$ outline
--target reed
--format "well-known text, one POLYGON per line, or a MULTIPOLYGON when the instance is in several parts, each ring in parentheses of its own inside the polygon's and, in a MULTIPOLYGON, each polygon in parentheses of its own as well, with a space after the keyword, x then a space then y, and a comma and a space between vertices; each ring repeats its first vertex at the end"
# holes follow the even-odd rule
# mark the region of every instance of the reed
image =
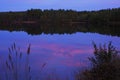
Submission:
POLYGON ((31 80, 30 72, 31 70, 29 63, 30 48, 31 47, 30 43, 29 45, 27 49, 27 50, 26 54, 23 54, 20 50, 20 48, 15 45, 17 44, 13 43, 14 44, 10 46, 12 47, 8 48, 9 53, 8 51, 8 57, 6 61, 5 62, 5 67, 6 71, 4 72, 6 72, 5 76, 6 74, 6 79, 4 80, 22 80, 20 79, 27 80, 31 80), (22 57, 26 55, 26 59, 26 61, 25 61, 24 60, 25 57, 22 57), (22 76, 24 73, 22 72, 25 72, 25 75, 24 77, 22 76), (26 62, 25 65, 24 64, 24 62, 25 62, 26 62), (24 61, 23 63, 22 61, 23 61, 24 61), (24 68, 26 69, 23 69, 24 68))

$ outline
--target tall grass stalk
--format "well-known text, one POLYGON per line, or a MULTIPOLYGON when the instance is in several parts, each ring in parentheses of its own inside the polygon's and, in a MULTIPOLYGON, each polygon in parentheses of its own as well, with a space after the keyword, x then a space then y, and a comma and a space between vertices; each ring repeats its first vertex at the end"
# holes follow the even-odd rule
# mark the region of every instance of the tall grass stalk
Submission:
POLYGON ((30 44, 29 44, 26 55, 27 55, 26 58, 26 63, 24 66, 24 62, 21 61, 24 60, 23 55, 22 51, 21 53, 19 46, 18 48, 14 42, 13 46, 12 44, 10 48, 8 48, 9 53, 8 51, 8 57, 5 63, 6 73, 6 80, 21 80, 23 78, 25 80, 31 80, 30 71, 31 70, 30 67, 29 62, 30 48, 30 44), (22 77, 24 76, 21 76, 24 71, 25 71, 26 76, 22 77), (25 67, 25 70, 23 70, 23 67, 25 67))

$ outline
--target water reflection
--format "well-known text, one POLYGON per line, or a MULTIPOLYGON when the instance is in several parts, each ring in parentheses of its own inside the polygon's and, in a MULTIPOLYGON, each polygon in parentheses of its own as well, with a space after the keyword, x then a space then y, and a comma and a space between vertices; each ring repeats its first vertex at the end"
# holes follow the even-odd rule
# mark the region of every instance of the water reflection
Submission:
MULTIPOLYGON (((119 47, 120 41, 120 37, 112 36, 102 35, 95 33, 85 33, 79 32, 71 35, 67 34, 62 35, 56 34, 52 35, 48 34, 49 35, 43 34, 34 36, 30 35, 29 35, 25 32, 15 32, 17 31, 12 32, 4 31, 0 31, 0 58, 3 57, 1 58, 5 59, 8 53, 8 47, 14 42, 21 48, 21 52, 26 55, 26 51, 28 47, 27 45, 30 43, 31 43, 31 53, 29 57, 30 58, 31 72, 33 73, 31 73, 34 78, 36 78, 40 77, 41 79, 45 79, 45 75, 49 77, 53 72, 53 76, 55 73, 58 77, 62 77, 62 80, 66 79, 66 76, 70 77, 70 80, 73 80, 73 78, 71 78, 72 74, 73 71, 79 68, 84 68, 89 66, 89 63, 87 58, 90 56, 92 56, 93 49, 92 45, 92 41, 95 41, 97 44, 102 43, 107 43, 110 41, 112 41, 114 46, 116 46, 120 51, 120 45, 119 47), (44 69, 41 68, 44 66, 44 69)), ((24 60, 23 61, 24 63, 24 60)))

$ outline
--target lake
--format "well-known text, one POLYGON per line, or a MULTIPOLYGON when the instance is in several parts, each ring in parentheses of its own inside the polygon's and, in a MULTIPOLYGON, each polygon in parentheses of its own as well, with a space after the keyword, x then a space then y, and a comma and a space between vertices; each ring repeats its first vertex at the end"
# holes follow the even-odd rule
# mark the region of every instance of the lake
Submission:
POLYGON ((92 43, 93 42, 95 42, 97 45, 102 44, 108 44, 110 40, 112 43, 119 51, 120 49, 120 37, 117 36, 105 35, 97 33, 93 33, 87 32, 86 33, 82 32, 78 32, 70 34, 48 34, 43 33, 36 35, 31 35, 24 31, 13 31, 11 32, 7 30, 0 30, 0 66, 0 74, 3 76, 0 76, 0 79, 4 80, 6 76, 10 79, 8 80, 12 80, 12 78, 14 78, 9 76, 13 74, 12 73, 10 70, 9 73, 6 67, 5 69, 5 65, 8 63, 3 63, 7 61, 8 59, 8 55, 10 52, 8 48, 12 48, 11 47, 15 42, 16 47, 19 47, 23 55, 23 59, 17 63, 17 59, 13 60, 17 65, 15 66, 23 67, 19 70, 18 70, 20 73, 20 79, 23 80, 24 76, 23 74, 25 73, 23 69, 24 69, 24 65, 26 65, 26 61, 28 63, 30 67, 30 71, 28 76, 32 77, 32 79, 37 80, 41 79, 42 80, 65 80, 69 79, 70 80, 74 80, 74 75, 75 71, 80 70, 85 68, 89 68, 90 64, 88 57, 93 56, 93 53, 94 49, 92 43), (25 57, 27 56, 27 51, 29 44, 31 45, 30 48, 29 58, 27 61, 25 57))

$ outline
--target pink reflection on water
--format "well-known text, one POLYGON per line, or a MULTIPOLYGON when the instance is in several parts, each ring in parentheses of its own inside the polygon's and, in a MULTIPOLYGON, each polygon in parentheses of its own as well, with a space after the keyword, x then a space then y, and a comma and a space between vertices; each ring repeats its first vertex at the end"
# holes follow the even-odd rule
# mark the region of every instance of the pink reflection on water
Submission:
POLYGON ((47 43, 43 43, 33 44, 32 47, 32 51, 33 53, 37 53, 38 54, 42 52, 42 53, 46 53, 51 54, 55 56, 65 56, 65 55, 69 56, 73 56, 77 54, 81 54, 90 53, 93 51, 91 47, 89 46, 80 46, 70 45, 66 45, 54 43, 49 43, 45 42, 47 43))
POLYGON ((70 67, 83 67, 84 65, 84 68, 87 64, 83 62, 71 60, 64 60, 63 59, 62 64, 70 67))
MULTIPOLYGON (((68 45, 56 43, 52 43, 44 42, 45 41, 37 43, 32 44, 31 49, 31 55, 34 54, 34 57, 32 59, 32 64, 34 64, 38 69, 40 68, 42 64, 46 63, 47 68, 48 67, 52 67, 57 65, 61 66, 62 64, 62 66, 71 67, 82 67, 88 65, 84 62, 83 62, 76 58, 81 58, 76 56, 79 55, 84 55, 80 57, 84 57, 85 54, 88 54, 92 53, 93 50, 92 49, 89 45, 83 45, 85 46, 78 45, 80 46, 76 45, 78 46, 74 45, 68 45)), ((87 60, 85 59, 87 58, 83 58, 84 59, 83 61, 87 60)))

